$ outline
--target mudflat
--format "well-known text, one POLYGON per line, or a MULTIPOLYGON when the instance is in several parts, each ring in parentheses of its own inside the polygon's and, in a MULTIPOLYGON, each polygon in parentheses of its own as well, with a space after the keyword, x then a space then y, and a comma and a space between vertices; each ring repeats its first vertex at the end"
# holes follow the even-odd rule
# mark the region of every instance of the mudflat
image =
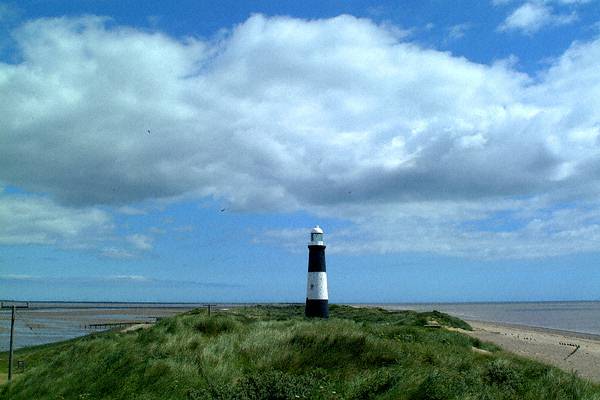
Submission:
POLYGON ((549 329, 497 323, 476 321, 468 321, 474 331, 461 331, 464 333, 481 340, 491 342, 512 353, 550 364, 569 372, 574 372, 581 377, 588 379, 593 382, 600 383, 600 336, 588 334, 583 334, 549 329))

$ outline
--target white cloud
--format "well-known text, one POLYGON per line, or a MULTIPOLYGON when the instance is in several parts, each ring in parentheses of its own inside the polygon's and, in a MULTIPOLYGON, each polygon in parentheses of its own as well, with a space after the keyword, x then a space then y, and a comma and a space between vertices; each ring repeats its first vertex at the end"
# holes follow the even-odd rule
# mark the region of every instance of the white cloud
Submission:
POLYGON ((74 209, 57 205, 48 199, 32 197, 0 195, 0 244, 55 244, 67 246, 79 246, 84 243, 90 244, 95 238, 105 236, 112 228, 111 218, 106 212, 93 208, 74 209))
POLYGON ((153 226, 148 229, 149 232, 153 234, 161 235, 166 233, 166 230, 153 226))
POLYGON ((148 236, 140 234, 134 234, 132 235, 127 235, 126 239, 134 248, 138 250, 145 251, 152 249, 152 245, 153 239, 148 236))
POLYGON ((468 30, 471 29, 471 25, 467 23, 461 23, 463 24, 458 24, 450 26, 448 29, 448 39, 451 40, 457 40, 463 38, 468 30))
POLYGON ((122 206, 117 209, 118 212, 125 215, 131 215, 129 216, 140 215, 146 215, 147 211, 143 209, 138 208, 129 206, 122 206))
POLYGON ((180 226, 173 228, 173 231, 178 232, 190 232, 194 231, 194 227, 191 225, 182 225, 184 226, 180 226))
POLYGON ((88 250, 99 253, 103 257, 118 259, 125 259, 137 257, 143 252, 152 249, 153 237, 140 234, 132 234, 125 237, 126 247, 122 243, 114 244, 121 241, 114 233, 114 221, 108 212, 94 207, 75 208, 62 206, 49 199, 36 196, 16 195, 9 195, 0 193, 0 245, 51 245, 66 249, 88 250))
POLYGON ((531 34, 536 32, 546 26, 555 25, 553 26, 569 24, 577 20, 577 15, 574 11, 568 14, 555 14, 550 6, 542 2, 530 1, 523 4, 512 12, 505 20, 501 26, 500 24, 499 30, 504 31, 520 31, 527 34, 531 34))
POLYGON ((337 238, 334 234, 331 240, 337 240, 335 251, 344 253, 357 252, 430 252, 454 256, 482 258, 540 258, 575 253, 597 251, 600 237, 600 207, 587 204, 588 208, 544 208, 542 198, 523 202, 519 201, 501 204, 451 204, 408 204, 396 208, 396 216, 392 211, 369 219, 369 225, 363 220, 357 220, 358 230, 345 232, 337 238), (381 226, 386 227, 382 232, 377 229, 381 226))
POLYGON ((138 275, 113 275, 105 277, 108 280, 122 281, 139 282, 148 282, 150 279, 144 276, 138 275))
MULTIPOLYGON (((0 182, 35 192, 46 193, 61 206, 45 200, 50 208, 91 211, 95 205, 116 205, 123 212, 132 212, 127 206, 144 200, 213 197, 228 205, 228 210, 306 211, 352 221, 356 228, 340 237, 340 243, 362 243, 361 234, 368 234, 379 251, 423 250, 450 254, 541 255, 545 248, 561 253, 596 250, 594 217, 583 218, 580 227, 555 224, 555 209, 582 202, 596 210, 600 176, 597 132, 599 117, 600 72, 596 68, 600 53, 600 40, 575 45, 535 79, 515 71, 508 62, 486 66, 404 41, 391 29, 349 16, 309 21, 256 15, 213 41, 179 40, 164 35, 120 27, 108 28, 102 18, 46 19, 30 22, 14 33, 24 62, 0 65, 0 117, 4 127, 0 134, 0 182), (500 214, 515 215, 514 200, 530 214, 509 219, 505 230, 485 228, 500 214), (573 239, 558 246, 560 234, 578 238, 584 246, 573 239), (543 230, 533 228, 552 225, 553 232, 540 240, 543 230)), ((138 234, 127 239, 131 250, 105 244, 103 255, 125 259, 153 246, 150 237, 138 234)))
POLYGON ((593 1, 598 1, 596 0, 555 0, 558 4, 569 5, 575 5, 591 3, 593 1))
POLYGON ((53 287, 67 287, 73 285, 99 285, 105 288, 107 283, 118 284, 141 285, 152 285, 158 287, 167 287, 171 289, 178 287, 232 288, 239 288, 245 286, 239 284, 228 282, 195 281, 185 280, 160 279, 139 275, 120 275, 98 276, 64 276, 4 274, 0 274, 0 281, 4 281, 12 284, 20 282, 27 283, 40 283, 45 285, 52 284, 53 287))
POLYGON ((28 280, 36 279, 36 277, 31 275, 17 274, 7 274, 3 275, 0 275, 0 279, 7 280, 27 281, 28 280))
POLYGON ((122 248, 111 246, 113 247, 106 247, 100 250, 100 254, 104 257, 119 260, 124 260, 136 258, 136 254, 131 251, 126 250, 122 248))
MULTIPOLYGON (((546 4, 567 5, 565 6, 574 5, 580 5, 590 3, 598 0, 535 0, 539 3, 546 4)), ((503 6, 517 2, 519 0, 491 0, 492 4, 495 6, 503 6)))
POLYGON ((330 20, 307 22, 284 18, 266 19, 257 15, 235 29, 227 39, 213 47, 198 43, 183 44, 163 36, 123 29, 107 30, 99 19, 43 20, 28 24, 17 35, 26 63, 1 66, 2 92, 13 95, 0 112, 10 128, 1 137, 0 179, 29 190, 50 192, 57 200, 69 204, 123 204, 138 200, 191 194, 224 197, 239 209, 276 208, 295 209, 340 190, 385 165, 404 165, 394 174, 412 171, 408 166, 418 153, 432 151, 439 139, 450 138, 445 129, 471 135, 479 125, 485 130, 486 116, 512 97, 512 89, 519 90, 520 76, 510 71, 477 65, 445 54, 399 43, 393 35, 369 22, 345 16, 330 20), (494 105, 480 95, 495 92, 494 105), (456 99, 447 103, 446 96, 457 93, 456 99), (473 120, 470 107, 481 114, 473 120), (418 103, 412 98, 415 93, 421 94, 418 103), (315 186, 315 176, 325 178, 315 186), (36 92, 35 101, 27 92, 36 92))

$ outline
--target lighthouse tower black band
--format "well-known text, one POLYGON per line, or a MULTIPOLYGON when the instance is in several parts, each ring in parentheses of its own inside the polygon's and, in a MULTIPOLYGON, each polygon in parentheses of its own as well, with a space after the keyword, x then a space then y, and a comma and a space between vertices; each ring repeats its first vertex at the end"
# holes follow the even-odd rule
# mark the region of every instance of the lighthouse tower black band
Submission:
POLYGON ((306 302, 305 311, 305 316, 311 318, 315 317, 318 318, 328 318, 329 314, 328 309, 328 299, 322 300, 312 300, 307 298, 306 302))
POLYGON ((325 253, 325 244, 309 244, 308 277, 308 282, 306 303, 305 312, 306 317, 328 318, 329 314, 328 309, 328 300, 326 272, 325 253))
POLYGON ((326 272, 325 251, 326 245, 308 245, 309 251, 308 272, 326 272))

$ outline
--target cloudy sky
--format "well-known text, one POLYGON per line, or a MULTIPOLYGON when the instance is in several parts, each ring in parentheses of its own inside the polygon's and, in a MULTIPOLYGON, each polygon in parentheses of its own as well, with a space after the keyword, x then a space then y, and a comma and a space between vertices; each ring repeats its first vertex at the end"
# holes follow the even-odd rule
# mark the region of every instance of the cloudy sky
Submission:
POLYGON ((325 229, 331 302, 599 300, 600 292, 600 2, 592 0, 532 0, 367 2, 357 1, 164 2, 83 1, 71 2, 31 0, 0 4, 0 298, 51 300, 223 301, 304 301, 308 230, 317 223, 325 229))

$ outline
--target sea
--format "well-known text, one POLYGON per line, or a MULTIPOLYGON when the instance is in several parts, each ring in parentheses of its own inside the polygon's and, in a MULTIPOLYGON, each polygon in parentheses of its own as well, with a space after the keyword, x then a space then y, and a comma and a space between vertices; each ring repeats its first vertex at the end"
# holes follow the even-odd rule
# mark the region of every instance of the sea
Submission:
MULTIPOLYGON (((106 329, 117 323, 128 324, 151 322, 199 307, 205 307, 206 303, 110 303, 22 302, 17 305, 29 307, 16 309, 14 344, 14 349, 66 340, 106 329)), ((586 301, 584 302, 505 302, 483 303, 406 303, 368 304, 396 310, 407 309, 421 311, 437 310, 467 320, 503 323, 568 331, 589 334, 600 335, 600 301, 586 301)), ((4 308, 0 310, 0 351, 6 351, 9 347, 11 310, 4 308)), ((250 304, 218 304, 212 306, 217 309, 251 305, 250 304)))

